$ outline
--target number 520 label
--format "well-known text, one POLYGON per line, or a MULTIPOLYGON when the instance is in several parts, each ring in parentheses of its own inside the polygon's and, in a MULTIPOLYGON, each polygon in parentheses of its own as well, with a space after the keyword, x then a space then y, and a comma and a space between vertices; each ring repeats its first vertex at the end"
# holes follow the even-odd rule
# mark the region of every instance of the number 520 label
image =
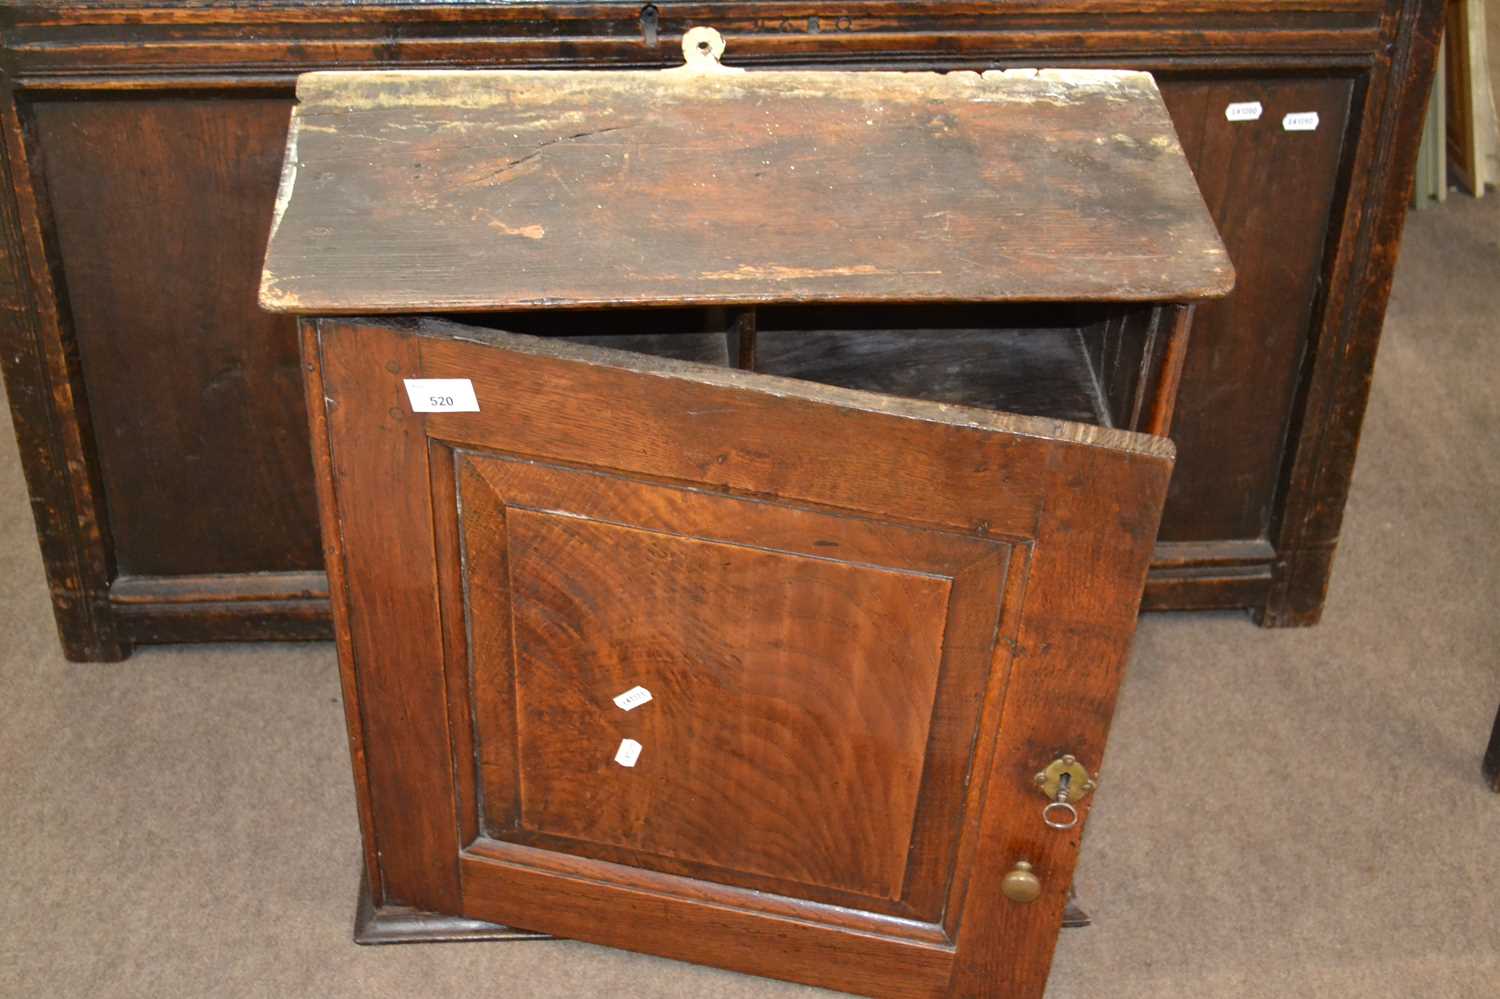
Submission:
POLYGON ((471 379, 463 378, 443 379, 405 379, 404 383, 413 412, 418 413, 443 412, 479 412, 479 407, 471 379))

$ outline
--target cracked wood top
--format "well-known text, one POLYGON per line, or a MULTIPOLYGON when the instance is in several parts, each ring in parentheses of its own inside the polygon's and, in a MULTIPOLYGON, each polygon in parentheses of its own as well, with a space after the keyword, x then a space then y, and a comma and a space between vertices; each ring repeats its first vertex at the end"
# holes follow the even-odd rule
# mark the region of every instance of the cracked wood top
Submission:
POLYGON ((260 299, 272 311, 331 314, 508 310, 545 307, 925 301, 1192 300, 1223 296, 1232 286, 1233 269, 1192 177, 1154 80, 1146 73, 1080 70, 930 73, 806 71, 716 71, 460 71, 311 73, 301 77, 260 299))

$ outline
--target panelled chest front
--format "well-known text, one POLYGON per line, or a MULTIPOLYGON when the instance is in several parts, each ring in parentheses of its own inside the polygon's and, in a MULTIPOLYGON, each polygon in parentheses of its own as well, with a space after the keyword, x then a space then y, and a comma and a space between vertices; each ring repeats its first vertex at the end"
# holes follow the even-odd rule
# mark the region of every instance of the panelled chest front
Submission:
POLYGON ((910 69, 972 69, 1065 64, 1146 69, 1156 73, 1183 146, 1239 274, 1234 292, 1197 312, 1172 434, 1180 455, 1147 590, 1147 607, 1248 607, 1272 625, 1316 621, 1329 575, 1403 215, 1441 16, 1438 0, 1269 0, 1265 2, 1070 2, 895 5, 859 0, 832 7, 741 0, 674 5, 627 3, 357 3, 279 0, 251 5, 118 0, 112 3, 12 3, 0 11, 4 48, 4 176, 3 367, 64 646, 71 658, 120 659, 137 642, 327 637, 328 604, 291 321, 259 312, 254 293, 275 195, 295 74, 313 68, 469 66, 660 66, 676 59, 678 37, 693 23, 714 23, 736 37, 736 58, 748 66, 855 65, 910 69))

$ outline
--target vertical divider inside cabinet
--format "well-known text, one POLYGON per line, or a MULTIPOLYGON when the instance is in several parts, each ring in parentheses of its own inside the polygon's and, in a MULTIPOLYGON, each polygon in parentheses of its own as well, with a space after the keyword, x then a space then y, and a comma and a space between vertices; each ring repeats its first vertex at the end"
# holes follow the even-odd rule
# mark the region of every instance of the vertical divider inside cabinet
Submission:
POLYGON ((1129 421, 1123 425, 1133 429, 1144 429, 1148 420, 1161 410, 1162 405, 1161 394, 1166 388, 1160 380, 1162 373, 1161 329, 1164 307, 1157 306, 1143 316, 1135 312, 1129 317, 1139 323, 1143 320, 1145 327, 1130 404, 1129 421))
POLYGON ((732 310, 727 330, 731 363, 739 369, 752 371, 756 370, 757 324, 757 315, 754 307, 747 307, 732 310))

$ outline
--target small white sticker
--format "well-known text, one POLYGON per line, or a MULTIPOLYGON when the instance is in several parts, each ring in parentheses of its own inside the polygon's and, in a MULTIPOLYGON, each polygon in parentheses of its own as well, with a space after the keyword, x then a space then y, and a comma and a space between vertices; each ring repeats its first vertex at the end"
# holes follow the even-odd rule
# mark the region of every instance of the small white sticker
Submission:
POLYGON ((613 698, 613 702, 621 709, 628 712, 651 701, 653 697, 649 690, 638 685, 613 698))
POLYGON ((404 383, 413 412, 418 413, 445 412, 479 412, 479 406, 471 380, 464 378, 449 378, 445 379, 405 379, 404 383))
POLYGON ((634 767, 641 753, 642 745, 635 740, 627 738, 622 740, 615 756, 615 762, 627 768, 634 767))
POLYGON ((1256 100, 1246 102, 1235 102, 1228 104, 1225 110, 1225 116, 1227 120, 1232 122, 1249 121, 1256 121, 1262 116, 1263 110, 1262 104, 1256 100))
POLYGON ((1282 126, 1285 131, 1313 131, 1319 126, 1319 114, 1315 111, 1308 112, 1290 113, 1284 116, 1282 120, 1282 126))

